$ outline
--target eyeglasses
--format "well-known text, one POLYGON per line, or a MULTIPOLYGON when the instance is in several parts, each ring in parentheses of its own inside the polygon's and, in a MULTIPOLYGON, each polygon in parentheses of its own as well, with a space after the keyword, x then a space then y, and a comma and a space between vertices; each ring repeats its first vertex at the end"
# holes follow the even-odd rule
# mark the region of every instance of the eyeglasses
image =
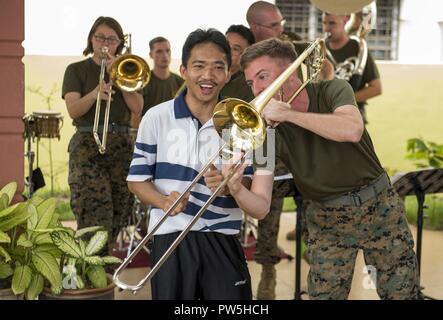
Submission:
POLYGON ((243 53, 244 49, 237 45, 233 45, 235 46, 231 46, 231 53, 234 54, 241 55, 243 53))
POLYGON ((120 43, 120 39, 117 38, 112 36, 110 37, 106 37, 102 35, 94 35, 94 38, 97 42, 104 43, 105 41, 109 42, 107 43, 113 45, 120 43))
POLYGON ((275 29, 280 27, 284 27, 285 23, 286 23, 286 19, 282 19, 282 20, 278 22, 274 22, 269 25, 259 24, 261 23, 256 23, 257 25, 267 28, 271 29, 275 29))

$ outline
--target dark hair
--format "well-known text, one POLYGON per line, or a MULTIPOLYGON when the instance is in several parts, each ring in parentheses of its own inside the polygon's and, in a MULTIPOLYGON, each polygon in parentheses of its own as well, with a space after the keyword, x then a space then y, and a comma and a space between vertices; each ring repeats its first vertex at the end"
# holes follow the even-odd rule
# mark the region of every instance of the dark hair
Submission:
POLYGON ((154 48, 154 46, 156 43, 165 42, 170 42, 167 39, 161 36, 157 37, 156 37, 149 41, 149 44, 150 52, 152 52, 154 48))
POLYGON ((263 56, 268 56, 272 58, 276 58, 292 62, 296 60, 297 54, 292 43, 288 41, 283 41, 276 38, 271 38, 266 40, 259 42, 247 48, 242 55, 240 61, 241 66, 243 70, 254 60, 263 56))
POLYGON ((83 52, 83 55, 89 55, 87 54, 93 53, 92 38, 97 29, 100 25, 105 25, 109 27, 114 30, 117 34, 118 37, 121 41, 120 45, 117 48, 116 52, 117 54, 121 53, 122 50, 124 46, 124 34, 121 26, 115 19, 110 17, 101 16, 96 19, 89 33, 87 40, 87 46, 83 52))
POLYGON ((229 33, 236 33, 242 37, 251 45, 255 43, 255 38, 253 34, 250 29, 243 25, 231 25, 228 29, 225 34, 227 35, 229 33))
POLYGON ((186 69, 192 50, 196 45, 204 43, 212 43, 216 45, 225 53, 228 65, 228 69, 230 68, 232 63, 230 46, 225 36, 219 31, 215 29, 211 28, 206 30, 200 29, 194 31, 189 34, 183 46, 182 53, 182 64, 186 69))

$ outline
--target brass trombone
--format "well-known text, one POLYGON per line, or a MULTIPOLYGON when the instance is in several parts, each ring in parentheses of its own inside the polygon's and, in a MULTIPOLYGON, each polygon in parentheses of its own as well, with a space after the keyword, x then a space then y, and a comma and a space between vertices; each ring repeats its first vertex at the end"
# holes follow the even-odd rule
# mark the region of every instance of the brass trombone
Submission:
POLYGON ((271 85, 249 103, 239 99, 229 98, 220 102, 215 106, 213 118, 214 126, 220 136, 224 142, 220 149, 212 157, 199 174, 190 182, 186 188, 145 237, 141 241, 131 254, 124 261, 114 273, 113 280, 118 287, 125 290, 132 290, 135 294, 148 281, 152 278, 166 260, 217 196, 220 190, 224 188, 235 172, 244 161, 248 153, 262 145, 266 136, 266 124, 260 114, 268 103, 277 93, 286 81, 304 61, 310 70, 309 77, 291 97, 289 103, 297 96, 306 85, 318 75, 325 57, 325 47, 323 39, 317 39, 277 78, 273 81, 271 85), (234 149, 241 150, 245 152, 239 161, 234 165, 214 192, 177 238, 145 277, 139 283, 132 285, 125 283, 119 279, 120 274, 150 239, 171 213, 220 155, 225 158, 234 149))
MULTIPOLYGON (((148 84, 151 72, 148 63, 142 58, 136 55, 131 54, 131 40, 130 35, 126 35, 124 41, 129 44, 125 46, 127 53, 121 55, 115 59, 110 68, 110 77, 111 83, 121 90, 128 92, 134 92, 140 90, 148 84)), ((106 145, 108 129, 110 110, 111 98, 112 94, 109 93, 106 104, 103 126, 102 140, 101 141, 98 132, 100 115, 101 99, 101 93, 105 80, 104 80, 107 63, 107 58, 108 48, 103 46, 102 53, 99 86, 97 97, 95 115, 93 129, 93 136, 101 154, 106 153, 106 145)))

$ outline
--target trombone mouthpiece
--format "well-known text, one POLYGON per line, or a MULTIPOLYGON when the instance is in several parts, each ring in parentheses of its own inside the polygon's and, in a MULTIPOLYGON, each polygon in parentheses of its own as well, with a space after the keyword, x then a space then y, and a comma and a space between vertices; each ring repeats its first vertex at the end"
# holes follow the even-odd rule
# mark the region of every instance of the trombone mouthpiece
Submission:
POLYGON ((101 57, 102 59, 106 58, 107 53, 109 52, 109 48, 107 47, 102 47, 101 50, 101 57))

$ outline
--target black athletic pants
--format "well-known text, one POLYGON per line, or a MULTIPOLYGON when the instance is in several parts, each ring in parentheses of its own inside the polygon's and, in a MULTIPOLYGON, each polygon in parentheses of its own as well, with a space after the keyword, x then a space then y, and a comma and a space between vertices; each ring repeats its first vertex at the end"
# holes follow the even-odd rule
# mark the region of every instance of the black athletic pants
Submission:
MULTIPOLYGON (((152 279, 151 284, 153 300, 251 300, 252 296, 251 281, 243 250, 235 235, 227 235, 215 232, 189 232, 152 279)), ((154 236, 152 255, 153 263, 157 262, 172 243, 178 236, 179 232, 154 236)))

